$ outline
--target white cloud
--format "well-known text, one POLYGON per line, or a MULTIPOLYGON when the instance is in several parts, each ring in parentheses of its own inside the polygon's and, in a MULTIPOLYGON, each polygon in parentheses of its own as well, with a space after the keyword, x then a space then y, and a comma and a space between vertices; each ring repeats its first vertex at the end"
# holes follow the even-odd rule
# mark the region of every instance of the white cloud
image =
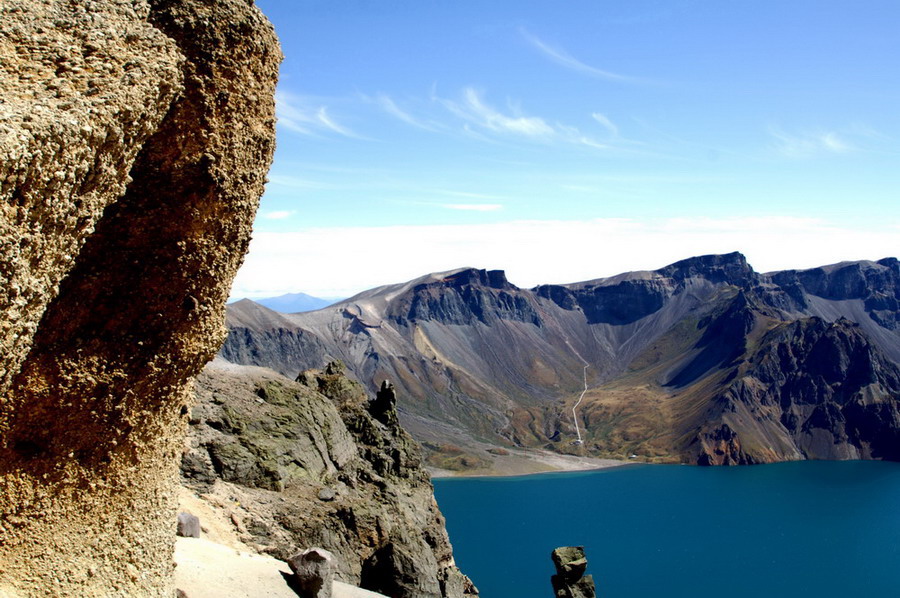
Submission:
POLYGON ((391 97, 382 93, 375 96, 374 100, 384 111, 405 123, 418 128, 432 132, 437 131, 439 127, 434 123, 426 122, 413 116, 408 112, 402 109, 391 97))
POLYGON ((477 211, 482 212, 495 211, 503 209, 503 204, 440 204, 440 207, 447 209, 466 211, 477 211))
POLYGON ((833 152, 838 153, 844 153, 852 150, 854 148, 838 137, 836 133, 827 133, 820 136, 820 141, 824 147, 833 152))
POLYGON ((466 198, 477 199, 487 199, 491 200, 504 199, 500 196, 481 193, 439 189, 432 191, 435 193, 449 196, 466 198))
POLYGON ((432 99, 441 104, 450 112, 464 121, 463 130, 472 137, 484 141, 493 142, 501 138, 516 138, 545 143, 560 142, 584 146, 596 149, 609 150, 612 146, 595 140, 584 134, 576 127, 559 123, 551 123, 541 117, 526 115, 518 104, 509 103, 509 112, 505 113, 493 107, 484 100, 481 92, 471 87, 465 87, 462 92, 461 100, 450 100, 433 95, 432 99))
POLYGON ((455 114, 491 131, 502 133, 509 133, 531 137, 552 137, 556 131, 542 119, 538 117, 525 116, 520 114, 506 115, 494 109, 483 101, 479 92, 473 88, 468 87, 463 90, 463 100, 462 104, 452 103, 448 105, 455 114))
POLYGON ((290 217, 296 213, 295 211, 272 211, 268 212, 261 212, 260 217, 265 219, 272 220, 281 220, 286 219, 290 217))
POLYGON ((285 92, 277 91, 275 95, 275 102, 277 123, 292 131, 301 134, 308 135, 312 134, 312 130, 307 126, 313 122, 309 115, 294 102, 291 102, 285 92))
POLYGON ((822 154, 845 154, 857 149, 836 132, 823 132, 800 134, 789 134, 776 127, 769 127, 769 133, 775 140, 775 148, 777 152, 787 157, 796 158, 807 158, 822 154))
POLYGON ((264 297, 299 291, 319 296, 347 296, 368 288, 411 279, 426 273, 464 266, 506 270, 511 282, 525 288, 544 283, 565 283, 614 275, 624 271, 659 268, 675 261, 696 255, 742 251, 757 271, 811 267, 853 259, 876 259, 897 254, 895 221, 878 230, 866 230, 809 218, 779 217, 721 219, 680 219, 646 222, 624 219, 603 219, 584 221, 523 221, 469 225, 455 225, 323 228, 284 233, 256 232, 243 268, 238 274, 232 292, 232 297, 264 297))
POLYGON ((590 76, 620 82, 638 82, 639 79, 600 69, 586 64, 575 58, 563 49, 553 47, 531 33, 524 28, 520 28, 520 34, 535 48, 543 54, 558 64, 566 68, 586 74, 590 76))
POLYGON ((618 127, 605 115, 601 113, 592 113, 592 118, 605 127, 610 134, 614 137, 619 137, 619 132, 618 127))
POLYGON ((357 138, 362 138, 345 126, 338 123, 328 112, 328 108, 310 99, 292 94, 283 90, 278 90, 275 95, 276 115, 277 123, 291 131, 304 135, 316 135, 329 132, 336 133, 343 136, 357 138))
POLYGON ((335 122, 333 118, 331 118, 327 111, 327 107, 321 105, 316 114, 317 121, 329 129, 346 137, 359 137, 347 128, 335 122))

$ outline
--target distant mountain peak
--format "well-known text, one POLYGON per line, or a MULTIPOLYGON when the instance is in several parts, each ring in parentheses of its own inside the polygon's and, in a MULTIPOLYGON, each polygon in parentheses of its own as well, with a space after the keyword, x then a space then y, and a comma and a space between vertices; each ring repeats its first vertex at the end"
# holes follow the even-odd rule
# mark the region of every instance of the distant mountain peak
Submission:
POLYGON ((755 274, 754 270, 742 253, 738 252, 723 254, 712 254, 688 258, 669 265, 656 271, 658 273, 679 280, 695 276, 701 276, 715 282, 743 283, 749 281, 755 274))
POLYGON ((283 313, 295 313, 318 310, 333 304, 340 300, 333 298, 322 298, 316 297, 300 292, 285 294, 275 297, 256 299, 255 302, 268 308, 283 313))
POLYGON ((490 270, 471 268, 465 268, 448 275, 440 280, 441 283, 459 287, 466 285, 481 286, 496 289, 517 289, 518 287, 509 283, 503 270, 490 270))

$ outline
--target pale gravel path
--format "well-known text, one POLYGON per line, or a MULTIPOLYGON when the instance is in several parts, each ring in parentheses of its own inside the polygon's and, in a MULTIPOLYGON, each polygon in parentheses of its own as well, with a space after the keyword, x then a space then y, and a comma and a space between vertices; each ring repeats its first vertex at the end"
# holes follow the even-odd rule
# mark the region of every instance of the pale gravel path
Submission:
MULTIPOLYGON (((291 574, 290 568, 285 562, 266 556, 244 552, 201 538, 177 538, 175 554, 176 568, 175 579, 176 587, 184 591, 189 598, 297 598, 297 594, 288 586, 282 573, 291 574)), ((381 595, 336 581, 333 587, 333 598, 385 598, 381 595)))

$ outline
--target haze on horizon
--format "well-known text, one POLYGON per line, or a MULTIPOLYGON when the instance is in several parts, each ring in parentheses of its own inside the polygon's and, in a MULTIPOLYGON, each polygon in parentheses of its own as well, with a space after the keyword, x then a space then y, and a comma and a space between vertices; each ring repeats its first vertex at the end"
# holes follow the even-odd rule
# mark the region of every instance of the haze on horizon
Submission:
POLYGON ((742 251, 757 271, 810 267, 846 260, 880 258, 900 254, 900 144, 900 74, 894 60, 900 53, 900 5, 885 0, 856 3, 829 1, 722 3, 712 1, 612 1, 451 3, 434 0, 392 3, 261 0, 257 2, 275 25, 285 54, 278 96, 278 148, 247 259, 232 288, 232 297, 263 297, 298 291, 320 296, 349 296, 361 290, 463 266, 506 270, 510 281, 522 287, 592 279, 630 270, 654 269, 693 255, 742 251))

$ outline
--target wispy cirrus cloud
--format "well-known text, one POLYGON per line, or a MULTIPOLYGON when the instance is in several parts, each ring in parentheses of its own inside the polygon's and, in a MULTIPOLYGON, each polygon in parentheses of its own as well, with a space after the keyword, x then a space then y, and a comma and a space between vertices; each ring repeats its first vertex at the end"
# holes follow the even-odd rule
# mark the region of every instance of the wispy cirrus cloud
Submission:
POLYGON ((542 117, 526 114, 518 103, 509 102, 505 111, 496 108, 484 99, 482 92, 472 87, 467 87, 462 90, 460 99, 454 100, 440 97, 433 93, 432 99, 445 107, 450 113, 464 121, 463 130, 473 137, 492 142, 496 138, 515 138, 544 143, 560 142, 605 150, 612 148, 609 144, 597 140, 584 133, 575 126, 550 121, 542 117))
POLYGON ((371 99, 383 110, 390 115, 405 123, 417 128, 433 132, 440 130, 441 126, 437 123, 414 116, 408 111, 401 108, 393 98, 384 93, 379 93, 371 99))
POLYGON ((617 126, 604 114, 595 112, 591 114, 592 118, 600 124, 609 132, 611 136, 615 137, 619 137, 619 130, 617 126))
POLYGON ((307 98, 290 93, 279 89, 275 95, 276 114, 277 124, 295 133, 313 136, 330 133, 335 133, 342 136, 359 139, 364 138, 339 122, 329 114, 327 106, 307 98))
POLYGON ((522 26, 519 30, 521 35, 529 44, 551 60, 564 67, 590 76, 623 83, 632 83, 643 82, 638 78, 624 75, 591 66, 579 60, 563 49, 549 44, 531 33, 522 26))
POLYGON ((441 100, 445 107, 457 116, 484 129, 497 133, 504 133, 533 138, 548 138, 554 136, 556 130, 541 117, 525 116, 518 107, 510 114, 505 114, 487 104, 482 98, 480 92, 470 86, 463 90, 462 101, 441 100))
POLYGON ((838 132, 830 131, 812 133, 790 134, 776 127, 769 127, 768 132, 774 140, 774 148, 781 155, 792 158, 807 158, 825 154, 845 154, 855 151, 857 148, 838 132))
POLYGON ((483 204, 461 203, 451 203, 449 204, 440 204, 440 207, 445 209, 465 211, 488 212, 502 210, 504 205, 500 204, 483 204))
POLYGON ((316 120, 326 128, 341 135, 349 137, 359 137, 356 134, 346 127, 338 123, 329 115, 325 106, 321 106, 316 113, 316 120))

